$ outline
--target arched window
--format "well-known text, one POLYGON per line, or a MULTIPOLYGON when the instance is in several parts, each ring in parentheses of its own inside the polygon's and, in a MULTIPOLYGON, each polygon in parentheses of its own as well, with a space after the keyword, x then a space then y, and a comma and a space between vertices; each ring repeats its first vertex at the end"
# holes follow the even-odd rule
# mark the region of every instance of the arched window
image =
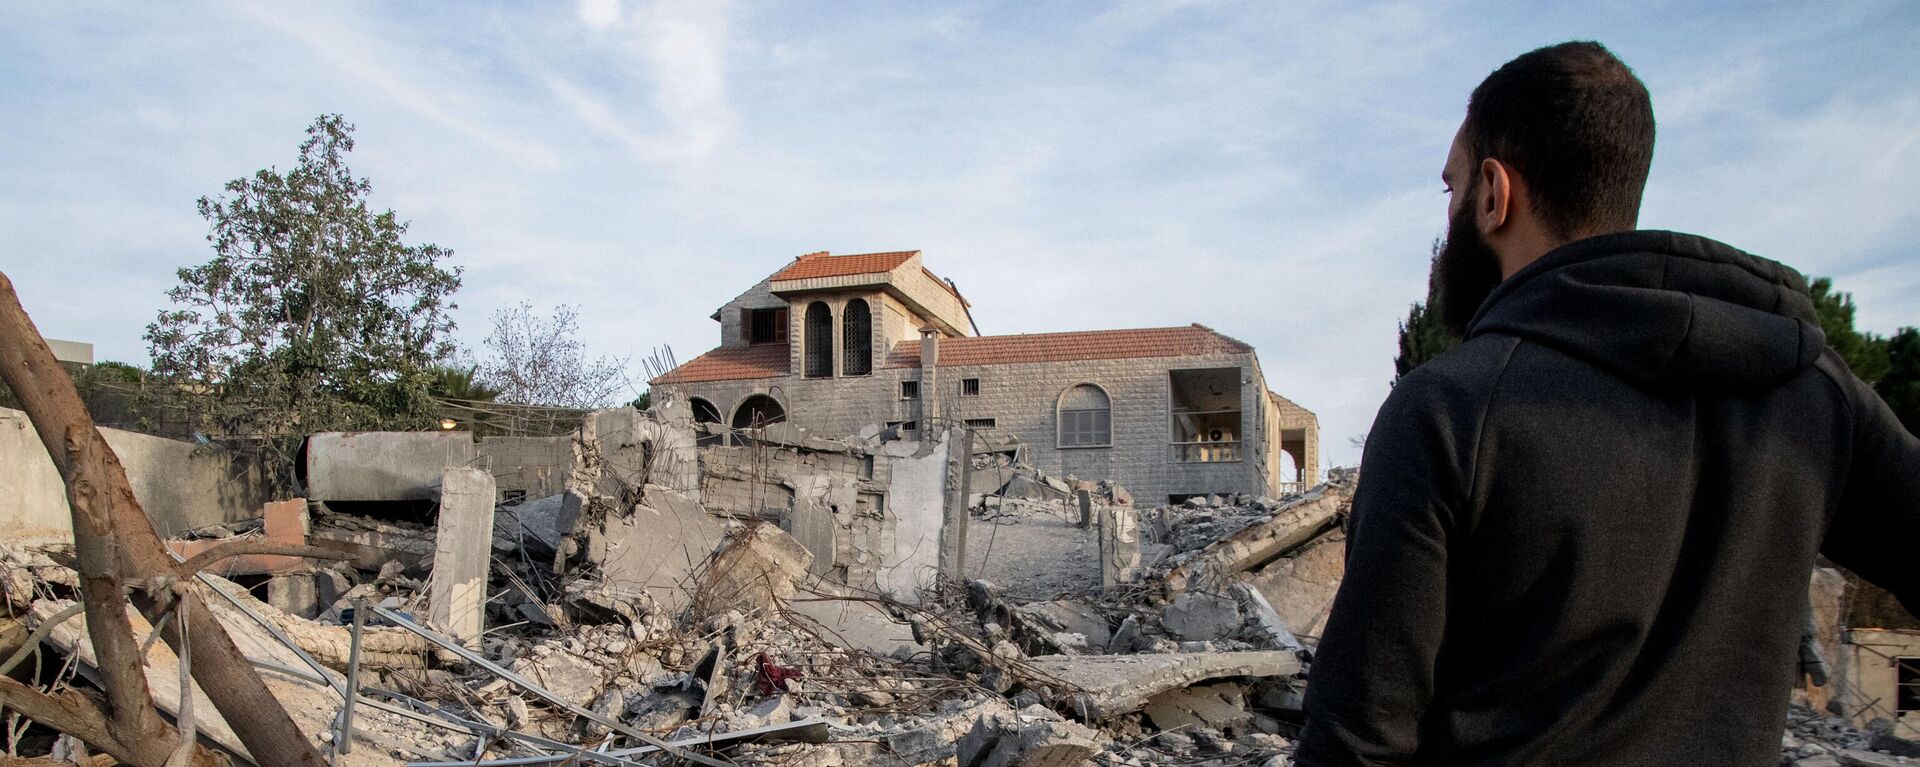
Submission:
POLYGON ((871 338, 871 315, 868 303, 861 299, 852 299, 843 310, 842 332, 843 374, 850 376, 868 375, 872 369, 871 338))
POLYGON ((1058 403, 1058 446, 1063 448, 1080 447, 1105 447, 1111 445, 1111 402, 1107 393, 1095 384, 1080 384, 1067 389, 1061 396, 1058 403))
MULTIPOLYGON (((712 402, 700 397, 691 397, 690 402, 693 420, 696 424, 721 423, 723 420, 718 409, 712 402)), ((724 431, 711 434, 703 432, 698 432, 696 438, 696 446, 720 445, 724 442, 724 431)))
POLYGON ((833 333, 831 312, 826 303, 815 301, 806 309, 804 335, 805 377, 831 377, 833 373, 833 333))
POLYGON ((757 394, 745 399, 736 410, 732 419, 732 429, 746 429, 763 427, 772 424, 784 422, 786 418, 784 408, 778 401, 767 395, 757 394))

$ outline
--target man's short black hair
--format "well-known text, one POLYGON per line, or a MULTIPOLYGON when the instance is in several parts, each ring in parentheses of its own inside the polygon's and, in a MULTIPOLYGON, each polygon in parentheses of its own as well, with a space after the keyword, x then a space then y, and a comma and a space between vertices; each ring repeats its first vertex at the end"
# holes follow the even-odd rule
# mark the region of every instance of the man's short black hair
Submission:
POLYGON ((1655 130, 1650 95, 1631 69, 1598 42, 1576 41, 1536 49, 1512 60, 1488 76, 1471 94, 1463 137, 1475 167, 1486 158, 1501 160, 1526 180, 1530 200, 1551 233, 1562 238, 1634 228, 1652 158, 1655 130))

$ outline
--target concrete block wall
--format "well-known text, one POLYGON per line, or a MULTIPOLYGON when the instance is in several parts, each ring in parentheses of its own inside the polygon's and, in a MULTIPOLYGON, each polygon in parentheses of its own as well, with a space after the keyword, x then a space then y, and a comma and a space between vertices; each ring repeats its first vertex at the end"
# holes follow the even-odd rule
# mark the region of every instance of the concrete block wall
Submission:
MULTIPOLYGON (((261 516, 261 506, 271 496, 258 471, 249 462, 224 449, 114 429, 100 430, 124 467, 136 497, 162 537, 190 529, 261 516)), ((15 539, 70 540, 71 520, 65 486, 25 412, 0 407, 0 476, 6 479, 0 490, 0 534, 15 539)))
MULTIPOLYGON (((1164 503, 1169 495, 1220 492, 1273 493, 1280 477, 1271 477, 1264 464, 1275 435, 1265 428, 1266 386, 1251 353, 1239 354, 970 366, 940 366, 937 385, 920 396, 938 398, 941 417, 957 424, 967 419, 994 418, 996 431, 1016 436, 1027 445, 1029 461, 1048 474, 1092 480, 1111 479, 1127 487, 1145 505, 1164 503), (1171 445, 1169 370, 1239 367, 1246 460, 1223 463, 1183 463, 1175 460, 1171 445), (1112 403, 1112 448, 1058 448, 1056 403, 1063 391, 1082 382, 1105 388, 1112 403), (980 396, 960 397, 962 379, 980 378, 980 396)), ((772 396, 786 408, 790 422, 827 436, 854 434, 867 425, 916 419, 921 402, 900 398, 900 381, 919 380, 919 369, 881 367, 872 376, 813 379, 795 376, 750 380, 660 385, 661 391, 707 399, 727 418, 745 398, 757 393, 772 396)))
POLYGON ((477 447, 478 465, 491 470, 498 490, 503 499, 510 493, 517 493, 528 499, 537 499, 562 492, 572 458, 572 437, 534 437, 490 436, 481 439, 477 447))

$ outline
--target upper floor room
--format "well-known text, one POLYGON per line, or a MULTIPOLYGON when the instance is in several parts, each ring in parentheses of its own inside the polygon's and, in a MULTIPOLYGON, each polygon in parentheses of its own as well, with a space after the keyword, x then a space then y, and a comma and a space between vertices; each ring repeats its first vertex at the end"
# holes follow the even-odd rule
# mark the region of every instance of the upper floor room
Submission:
POLYGON ((833 324, 832 336, 845 338, 848 326, 867 331, 869 357, 876 350, 885 350, 898 341, 918 338, 923 328, 932 328, 947 338, 977 335, 968 303, 953 284, 924 267, 920 250, 837 255, 822 251, 798 257, 721 307, 711 317, 721 324, 721 347, 790 343, 790 339, 805 339, 810 330, 818 336, 825 325, 833 324))

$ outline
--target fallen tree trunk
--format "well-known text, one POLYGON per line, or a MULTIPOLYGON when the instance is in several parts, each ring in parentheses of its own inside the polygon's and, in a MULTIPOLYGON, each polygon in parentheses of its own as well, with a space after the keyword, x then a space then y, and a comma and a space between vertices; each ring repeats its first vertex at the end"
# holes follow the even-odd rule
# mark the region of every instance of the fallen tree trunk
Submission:
MULTIPOLYGON (((0 376, 13 390, 68 487, 76 551, 88 626, 107 692, 114 743, 94 743, 123 761, 142 767, 163 767, 179 738, 154 708, 141 668, 141 656, 125 614, 126 582, 148 592, 133 600, 177 653, 191 652, 193 677, 259 764, 320 767, 322 760, 202 601, 198 584, 174 562, 133 494, 122 465, 94 425, 71 382, 20 305, 10 280, 0 273, 0 376), (186 585, 177 592, 187 616, 189 650, 182 651, 180 635, 159 614, 163 597, 178 582, 186 585)), ((193 764, 215 764, 215 755, 201 747, 193 764)), ((0 688, 12 706, 18 689, 0 688)))

